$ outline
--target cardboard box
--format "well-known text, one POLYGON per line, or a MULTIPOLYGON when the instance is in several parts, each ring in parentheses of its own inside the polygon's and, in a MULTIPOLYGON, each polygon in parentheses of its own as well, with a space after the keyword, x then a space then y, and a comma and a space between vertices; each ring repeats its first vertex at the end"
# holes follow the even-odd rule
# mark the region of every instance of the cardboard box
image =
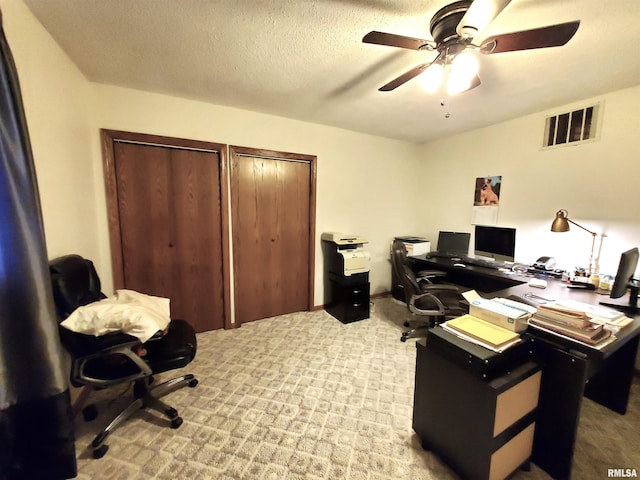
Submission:
POLYGON ((506 305, 493 300, 482 298, 478 298, 470 301, 469 312, 471 315, 511 331, 518 332, 524 331, 527 327, 527 321, 531 314, 523 310, 506 305))

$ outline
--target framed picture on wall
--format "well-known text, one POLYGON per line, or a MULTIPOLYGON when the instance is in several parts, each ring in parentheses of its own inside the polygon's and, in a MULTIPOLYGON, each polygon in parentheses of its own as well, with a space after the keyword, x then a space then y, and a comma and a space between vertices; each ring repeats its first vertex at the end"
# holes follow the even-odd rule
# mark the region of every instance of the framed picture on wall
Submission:
POLYGON ((489 177, 480 177, 476 178, 474 194, 474 206, 498 206, 500 201, 501 180, 501 176, 491 176, 489 177))

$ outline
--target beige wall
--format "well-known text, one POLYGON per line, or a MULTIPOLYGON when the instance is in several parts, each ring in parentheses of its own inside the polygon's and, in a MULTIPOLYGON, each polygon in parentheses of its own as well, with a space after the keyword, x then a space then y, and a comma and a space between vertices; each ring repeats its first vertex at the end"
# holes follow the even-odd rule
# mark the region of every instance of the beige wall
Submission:
POLYGON ((48 253, 52 257, 74 252, 94 258, 100 254, 101 250, 97 227, 94 188, 96 179, 92 161, 92 134, 89 120, 90 84, 40 25, 22 2, 13 0, 0 0, 3 16, 4 29, 17 66, 34 158, 41 199, 48 253))
POLYGON ((555 255, 559 266, 569 269, 576 265, 587 265, 591 246, 591 235, 576 227, 563 234, 550 232, 550 224, 559 208, 567 209, 572 219, 592 231, 606 234, 602 248, 601 271, 615 274, 621 251, 640 244, 640 217, 637 210, 640 188, 640 144, 637 140, 640 105, 640 86, 614 92, 573 105, 560 107, 557 111, 535 114, 421 146, 422 178, 431 178, 428 192, 432 201, 419 211, 423 224, 429 226, 425 233, 433 237, 441 228, 473 232, 472 219, 473 191, 476 177, 502 175, 502 187, 497 225, 517 228, 516 260, 529 263, 542 255, 555 255), (545 114, 570 111, 573 106, 582 107, 598 101, 602 103, 601 132, 598 140, 581 145, 555 148, 548 150, 541 150, 545 114))
POLYGON ((388 258, 389 247, 393 234, 411 233, 418 227, 415 212, 406 206, 413 204, 418 192, 413 176, 418 164, 417 145, 257 113, 139 91, 91 83, 85 79, 22 3, 15 0, 0 0, 4 16, 8 40, 16 58, 33 145, 50 257, 74 251, 94 259, 103 279, 105 292, 112 292, 111 271, 99 128, 106 128, 180 137, 282 151, 317 155, 317 199, 315 305, 323 304, 320 234, 324 231, 341 231, 360 234, 370 240, 368 247, 372 255, 371 285, 373 293, 388 291, 390 274, 388 258))

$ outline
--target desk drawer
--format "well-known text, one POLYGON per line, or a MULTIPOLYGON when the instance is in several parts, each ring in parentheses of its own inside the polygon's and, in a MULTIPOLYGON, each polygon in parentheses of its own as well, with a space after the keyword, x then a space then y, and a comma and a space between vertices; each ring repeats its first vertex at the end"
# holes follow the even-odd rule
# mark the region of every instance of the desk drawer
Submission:
POLYGON ((532 423, 513 438, 507 443, 493 453, 491 457, 489 476, 489 480, 501 480, 506 478, 531 457, 535 425, 536 424, 532 423))
POLYGON ((496 399, 496 404, 493 435, 496 436, 537 407, 541 380, 541 372, 539 371, 507 390, 499 394, 496 399))
POLYGON ((440 354, 438 349, 434 350, 429 336, 425 344, 417 342, 416 370, 414 396, 413 429, 418 435, 423 447, 434 452, 463 478, 470 480, 490 480, 507 478, 531 457, 541 377, 540 365, 532 361, 511 364, 510 369, 489 379, 481 377, 470 371, 469 367, 440 354))

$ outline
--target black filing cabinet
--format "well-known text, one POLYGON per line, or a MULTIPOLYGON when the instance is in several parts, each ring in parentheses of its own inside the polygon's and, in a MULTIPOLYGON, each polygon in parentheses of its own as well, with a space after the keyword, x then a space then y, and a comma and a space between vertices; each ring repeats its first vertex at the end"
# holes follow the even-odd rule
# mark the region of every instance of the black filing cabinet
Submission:
POLYGON ((431 331, 425 343, 417 342, 417 355, 414 400, 413 427, 424 448, 434 452, 462 477, 471 480, 503 480, 522 467, 527 468, 531 457, 541 377, 541 367, 529 354, 529 347, 525 342, 499 355, 455 338, 438 327, 431 331), (477 355, 479 349, 486 351, 477 355))
POLYGON ((331 272, 327 272, 329 279, 329 303, 325 306, 326 311, 344 323, 348 323, 369 318, 370 288, 368 276, 368 272, 344 276, 331 272))
POLYGON ((368 241, 355 235, 328 232, 322 234, 322 243, 324 262, 324 276, 325 310, 343 323, 349 323, 369 318, 370 287, 369 280, 370 254, 362 247, 368 241))

